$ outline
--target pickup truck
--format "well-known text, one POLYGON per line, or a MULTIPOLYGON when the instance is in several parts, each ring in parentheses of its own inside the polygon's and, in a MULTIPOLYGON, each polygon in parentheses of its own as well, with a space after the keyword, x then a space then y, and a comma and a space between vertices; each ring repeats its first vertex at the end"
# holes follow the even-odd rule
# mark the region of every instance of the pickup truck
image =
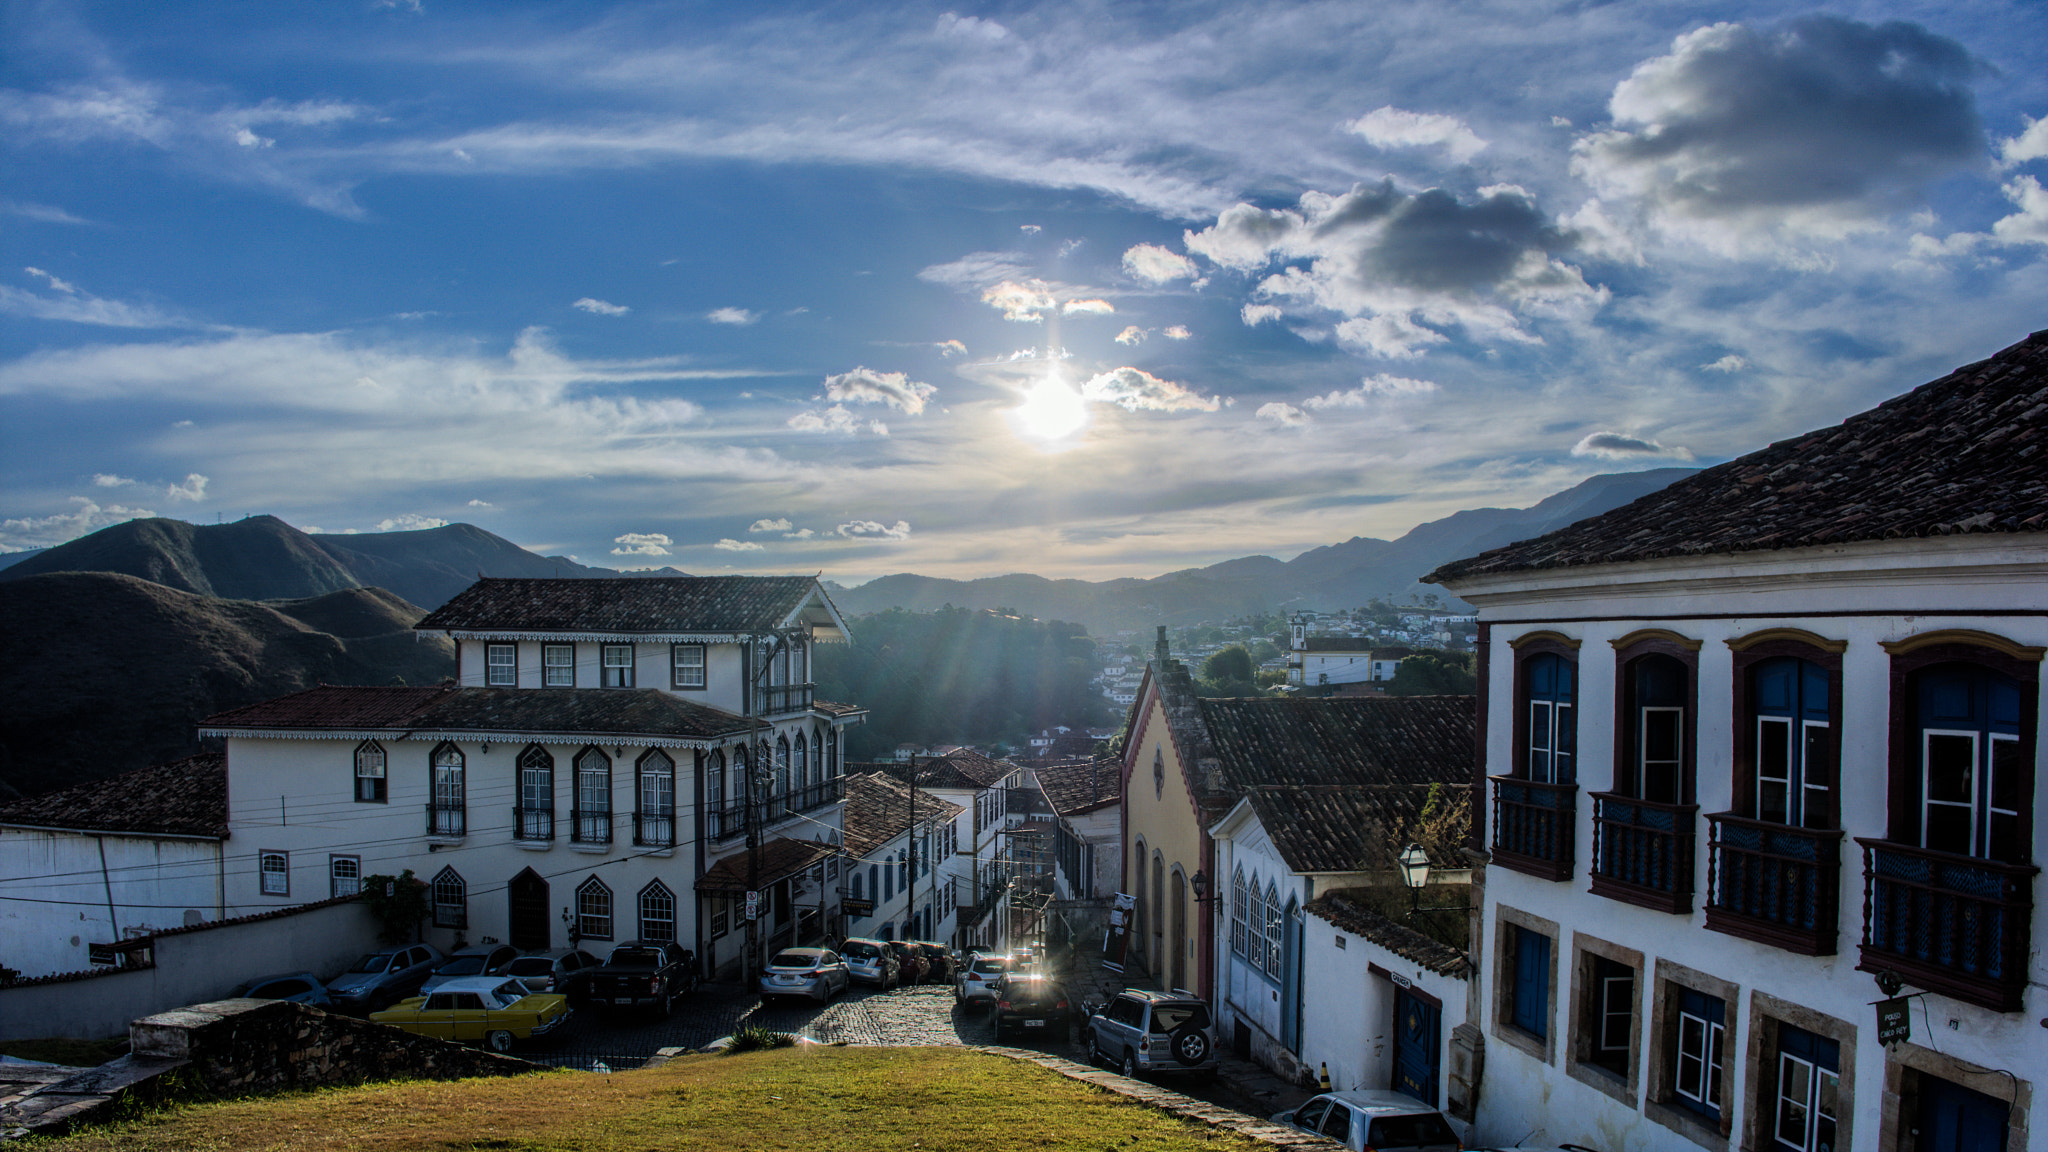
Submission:
POLYGON ((697 988, 698 976, 694 953, 672 942, 634 940, 617 945, 603 964, 591 970, 582 987, 583 1003, 598 1009, 653 1004, 663 1018, 671 1013, 675 1000, 697 988))

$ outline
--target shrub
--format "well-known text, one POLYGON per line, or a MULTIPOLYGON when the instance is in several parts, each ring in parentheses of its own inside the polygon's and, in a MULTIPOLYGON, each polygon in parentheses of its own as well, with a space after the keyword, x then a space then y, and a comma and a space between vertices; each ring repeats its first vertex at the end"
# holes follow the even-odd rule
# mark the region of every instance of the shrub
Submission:
POLYGON ((730 1044, 725 1050, 726 1054, 772 1049, 793 1047, 797 1041, 793 1035, 761 1027, 749 1027, 734 1034, 730 1044))

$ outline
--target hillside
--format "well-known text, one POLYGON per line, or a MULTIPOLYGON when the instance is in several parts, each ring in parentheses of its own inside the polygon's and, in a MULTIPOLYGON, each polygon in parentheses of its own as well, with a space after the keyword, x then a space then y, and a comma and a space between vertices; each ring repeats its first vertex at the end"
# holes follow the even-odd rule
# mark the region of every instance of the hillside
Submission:
POLYGON ((206 715, 318 684, 434 683, 453 673, 453 649, 446 639, 411 632, 423 610, 379 589, 350 588, 306 598, 254 602, 185 592, 129 574, 57 573, 0 581, 0 693, 10 704, 0 719, 0 798, 13 798, 82 783, 198 752, 193 723, 206 715))

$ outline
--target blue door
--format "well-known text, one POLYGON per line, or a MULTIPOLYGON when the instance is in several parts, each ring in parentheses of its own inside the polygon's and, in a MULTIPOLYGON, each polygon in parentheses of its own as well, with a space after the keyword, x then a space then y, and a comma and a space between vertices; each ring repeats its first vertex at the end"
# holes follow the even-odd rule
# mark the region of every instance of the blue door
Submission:
POLYGON ((1921 1080, 1919 1149, 1923 1152, 2003 1152, 2007 1144, 2008 1103, 1932 1076, 1922 1075, 1921 1080))
POLYGON ((1287 1050, 1299 1053, 1301 1046, 1302 976, 1302 916, 1294 899, 1290 897, 1285 913, 1284 948, 1282 956, 1282 990, 1281 1043, 1287 1050))
POLYGON ((1415 1098, 1432 1107, 1437 1107, 1440 1064, 1439 1026, 1440 1008, 1415 996, 1407 989, 1398 989, 1395 998, 1395 1044, 1392 1088, 1415 1098))

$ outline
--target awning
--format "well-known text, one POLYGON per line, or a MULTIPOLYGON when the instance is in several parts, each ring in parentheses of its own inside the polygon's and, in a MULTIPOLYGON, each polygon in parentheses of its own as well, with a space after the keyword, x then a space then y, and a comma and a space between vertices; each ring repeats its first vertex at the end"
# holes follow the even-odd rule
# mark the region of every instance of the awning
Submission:
POLYGON ((744 851, 719 861, 708 869, 695 885, 696 892, 711 894, 740 894, 761 889, 806 871, 840 851, 834 845, 779 837, 762 845, 759 851, 759 873, 749 878, 750 852, 744 851))

